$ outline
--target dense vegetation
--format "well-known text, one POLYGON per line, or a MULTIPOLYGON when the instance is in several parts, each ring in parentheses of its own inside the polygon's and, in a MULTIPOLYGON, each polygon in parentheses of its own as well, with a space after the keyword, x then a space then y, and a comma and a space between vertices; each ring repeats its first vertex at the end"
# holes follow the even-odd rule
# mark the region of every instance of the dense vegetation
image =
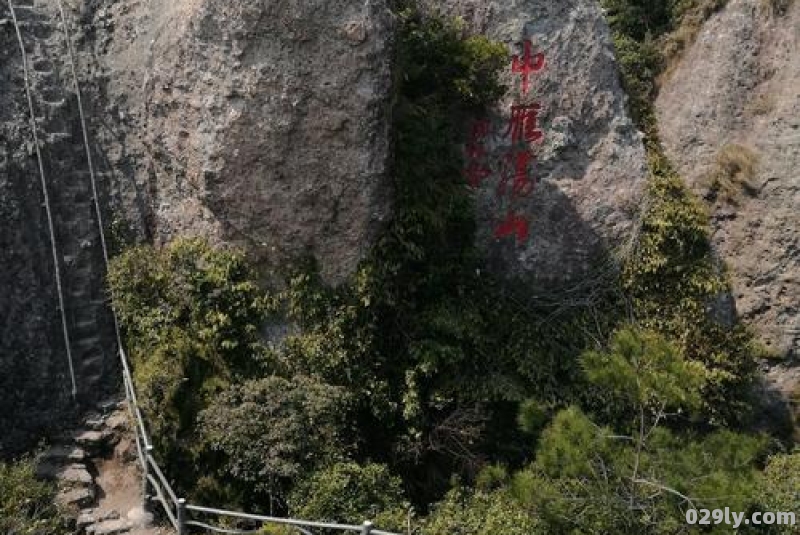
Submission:
POLYGON ((0 533, 11 535, 66 535, 69 530, 54 502, 55 486, 35 479, 34 463, 29 459, 23 459, 12 463, 0 462, 0 533))
POLYGON ((482 37, 465 37, 457 26, 401 5, 395 114, 397 203, 394 220, 350 281, 334 289, 321 283, 312 258, 297 263, 280 291, 263 292, 241 253, 213 249, 201 241, 179 241, 160 250, 137 246, 116 258, 109 278, 159 455, 183 494, 210 504, 350 522, 374 517, 383 529, 412 530, 429 535, 514 535, 588 533, 679 533, 687 530, 683 515, 686 507, 798 510, 798 455, 782 454, 778 441, 746 432, 757 346, 744 328, 715 320, 708 307, 727 289, 724 272, 711 256, 705 213, 661 154, 653 127, 651 101, 662 62, 651 57, 654 40, 675 29, 699 4, 637 0, 608 1, 634 114, 648 135, 652 174, 651 197, 636 249, 617 270, 585 286, 585 307, 560 306, 558 289, 532 304, 523 297, 532 290, 524 281, 500 281, 488 275, 474 246, 473 200, 461 176, 460 136, 465 121, 501 96, 496 73, 506 65, 506 49, 482 37))

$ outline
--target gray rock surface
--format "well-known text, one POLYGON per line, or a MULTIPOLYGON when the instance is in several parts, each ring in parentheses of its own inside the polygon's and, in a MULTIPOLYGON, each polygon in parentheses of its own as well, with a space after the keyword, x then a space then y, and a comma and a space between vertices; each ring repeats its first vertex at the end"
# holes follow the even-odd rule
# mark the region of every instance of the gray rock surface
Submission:
POLYGON ((62 409, 69 404, 70 391, 66 360, 63 355, 63 341, 60 334, 48 233, 35 160, 30 156, 33 147, 22 83, 21 57, 13 26, 8 23, 9 11, 4 1, 0 6, 0 34, 0 430, 0 457, 17 453, 37 440, 36 435, 46 428, 57 424, 64 414, 62 409))
POLYGON ((670 158, 698 194, 708 197, 713 226, 713 242, 720 256, 730 268, 738 314, 746 322, 753 325, 774 349, 782 354, 800 354, 800 173, 800 62, 796 53, 800 48, 800 3, 795 1, 787 14, 778 16, 765 10, 766 3, 758 0, 731 0, 727 7, 708 21, 696 41, 663 85, 657 104, 661 136, 670 158), (718 156, 726 147, 736 152, 751 151, 757 160, 756 170, 747 187, 737 186, 731 199, 709 196, 709 176, 716 171, 718 156))
POLYGON ((598 252, 619 252, 635 233, 647 176, 646 159, 641 136, 627 115, 625 94, 621 88, 609 30, 599 4, 593 0, 526 0, 511 2, 480 0, 430 0, 429 4, 437 11, 461 17, 472 32, 480 33, 507 44, 511 53, 523 56, 522 42, 531 39, 533 52, 545 55, 545 68, 532 76, 528 96, 522 94, 520 74, 513 73, 510 60, 503 79, 509 90, 492 119, 491 161, 504 162, 510 146, 506 132, 512 104, 541 104, 539 127, 545 136, 541 144, 531 143, 536 159, 529 174, 537 183, 529 196, 517 196, 510 209, 529 220, 529 239, 517 241, 514 237, 496 239, 495 231, 509 211, 509 195, 498 195, 499 179, 513 172, 501 164, 478 190, 479 241, 495 260, 496 269, 516 275, 525 275, 543 282, 572 282, 581 280, 590 270, 590 262, 598 252))
POLYGON ((126 218, 149 232, 158 244, 180 236, 205 236, 218 243, 244 245, 254 258, 270 267, 279 267, 287 260, 310 252, 319 259, 324 278, 336 283, 352 272, 389 213, 391 194, 388 174, 392 20, 384 0, 309 0, 301 2, 282 0, 139 0, 123 2, 105 1, 91 3, 75 2, 96 33, 86 39, 85 62, 98 64, 85 70, 96 86, 95 126, 115 177, 115 197, 126 218))

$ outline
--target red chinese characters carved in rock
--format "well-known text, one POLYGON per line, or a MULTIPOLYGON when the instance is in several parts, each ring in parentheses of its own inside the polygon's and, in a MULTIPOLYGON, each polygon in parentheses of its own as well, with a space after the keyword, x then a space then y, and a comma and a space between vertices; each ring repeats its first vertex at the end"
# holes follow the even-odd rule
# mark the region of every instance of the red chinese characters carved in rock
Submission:
POLYGON ((542 110, 540 103, 535 103, 528 105, 513 105, 511 109, 511 115, 505 137, 511 136, 511 144, 515 147, 523 142, 528 143, 539 143, 545 138, 542 130, 538 128, 538 124, 539 114, 542 110))
POLYGON ((512 72, 516 74, 520 74, 522 78, 522 91, 523 95, 527 95, 530 88, 530 78, 532 74, 539 72, 545 67, 545 57, 543 53, 539 53, 533 54, 532 49, 532 44, 530 40, 525 40, 523 46, 523 55, 521 59, 519 55, 514 55, 512 59, 512 72))
MULTIPOLYGON (((506 199, 501 203, 506 206, 506 214, 498 223, 494 230, 495 239, 514 237, 518 245, 527 242, 530 234, 530 224, 524 214, 520 214, 518 203, 520 199, 528 197, 533 193, 536 182, 533 176, 533 168, 537 158, 531 146, 543 142, 545 136, 539 124, 542 107, 540 103, 535 102, 527 104, 515 103, 511 106, 511 111, 506 130, 501 137, 507 140, 508 146, 504 160, 499 167, 500 179, 496 190, 497 200, 506 199)), ((464 174, 469 185, 474 188, 480 187, 493 174, 487 161, 489 152, 485 143, 492 132, 489 120, 483 119, 473 123, 470 129, 465 151, 467 160, 464 174)), ((533 45, 528 39, 523 42, 523 56, 514 55, 512 59, 512 72, 522 76, 521 87, 523 97, 529 93, 531 75, 542 70, 545 65, 545 57, 543 53, 533 53, 533 45)))
POLYGON ((515 236, 517 243, 525 243, 529 237, 529 222, 525 217, 509 212, 505 219, 495 228, 495 238, 499 239, 511 236, 515 236))
POLYGON ((520 197, 527 197, 532 193, 535 183, 531 177, 529 172, 531 165, 535 160, 533 153, 527 149, 522 149, 513 151, 506 155, 507 167, 512 170, 510 174, 504 174, 498 186, 497 194, 501 197, 506 195, 506 190, 510 180, 512 184, 511 191, 511 196, 512 200, 520 197))

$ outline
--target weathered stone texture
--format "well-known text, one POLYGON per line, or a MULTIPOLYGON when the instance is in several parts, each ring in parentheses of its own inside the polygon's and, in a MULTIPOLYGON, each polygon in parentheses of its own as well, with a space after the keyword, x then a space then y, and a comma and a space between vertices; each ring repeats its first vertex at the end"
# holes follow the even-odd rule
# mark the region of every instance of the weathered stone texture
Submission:
POLYGON ((158 243, 183 235, 203 235, 217 242, 243 245, 257 259, 271 267, 308 252, 318 258, 325 279, 336 283, 352 272, 389 213, 391 194, 388 175, 391 80, 392 19, 384 2, 355 0, 315 0, 299 2, 286 0, 182 1, 155 0, 127 2, 104 2, 105 6, 86 14, 101 37, 93 42, 105 82, 101 96, 106 103, 105 114, 117 121, 120 137, 105 136, 103 141, 111 166, 124 172, 117 182, 118 197, 130 220, 148 225, 158 243))
POLYGON ((33 442, 37 434, 60 419, 71 393, 61 335, 54 281, 53 264, 40 184, 33 152, 27 107, 24 100, 21 58, 13 26, 6 21, 9 14, 3 2, 0 9, 0 34, 0 457, 15 452, 33 442))
POLYGON ((461 17, 470 31, 483 34, 508 45, 510 54, 521 54, 524 39, 532 40, 533 52, 545 53, 546 63, 544 70, 532 75, 529 96, 522 95, 519 75, 512 72, 510 59, 503 80, 509 90, 492 119, 495 135, 491 143, 493 161, 504 161, 510 144, 503 135, 507 127, 512 104, 540 103, 543 108, 539 122, 545 137, 541 145, 532 145, 537 157, 531 174, 538 182, 532 194, 517 201, 513 208, 530 220, 530 238, 522 244, 511 238, 495 239, 494 230, 508 211, 508 196, 497 195, 498 180, 512 172, 507 168, 485 180, 478 194, 479 221, 479 241, 492 257, 498 269, 516 275, 532 277, 542 282, 577 282, 589 273, 591 260, 599 253, 619 251, 635 234, 647 175, 646 158, 641 136, 626 113, 626 97, 621 87, 609 29, 598 3, 593 0, 528 0, 511 2, 478 0, 428 0, 431 7, 440 12, 461 17))
POLYGON ((800 196, 800 62, 796 56, 800 45, 800 3, 794 2, 788 13, 780 17, 765 10, 767 3, 756 0, 731 0, 727 7, 707 22, 697 40, 665 82, 657 103, 661 135, 668 154, 697 193, 710 199, 714 245, 730 269, 738 314, 746 322, 755 326, 772 347, 782 353, 800 350, 800 196), (738 186, 732 199, 709 197, 709 176, 716 171, 718 154, 727 146, 740 146, 753 152, 758 159, 756 172, 747 188, 738 186))

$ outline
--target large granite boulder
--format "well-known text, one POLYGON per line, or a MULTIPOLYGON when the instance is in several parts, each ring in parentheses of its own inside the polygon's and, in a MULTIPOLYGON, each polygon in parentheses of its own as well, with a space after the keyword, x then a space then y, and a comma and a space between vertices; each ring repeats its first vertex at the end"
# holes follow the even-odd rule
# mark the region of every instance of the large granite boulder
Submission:
POLYGON ((647 176, 646 158, 642 138, 626 113, 626 95, 621 87, 610 32, 598 2, 593 0, 549 1, 428 0, 431 10, 462 18, 469 32, 482 34, 508 45, 510 58, 503 79, 509 90, 490 118, 488 128, 479 122, 468 131, 467 155, 480 157, 469 158, 467 180, 478 184, 479 242, 492 258, 495 270, 548 283, 573 283, 586 278, 599 254, 624 252, 636 232, 647 176))

